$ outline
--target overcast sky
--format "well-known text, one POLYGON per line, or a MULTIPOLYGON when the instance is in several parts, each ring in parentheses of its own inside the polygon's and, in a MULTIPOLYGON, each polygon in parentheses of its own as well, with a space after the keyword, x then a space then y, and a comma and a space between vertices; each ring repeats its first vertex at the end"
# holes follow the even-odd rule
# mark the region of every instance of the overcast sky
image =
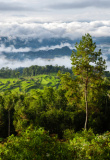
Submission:
POLYGON ((89 33, 93 36, 99 37, 102 36, 110 36, 110 0, 54 0, 56 1, 48 0, 0 0, 0 36, 12 36, 33 37, 37 37, 40 39, 44 38, 59 37, 68 37, 73 38, 80 37, 86 33, 88 32, 89 33))
POLYGON ((54 0, 56 1, 48 0, 5 0, 0 0, 0 14, 2 19, 4 20, 4 17, 12 17, 29 18, 34 17, 41 21, 51 21, 55 20, 62 21, 66 20, 67 21, 71 21, 78 20, 82 21, 100 20, 109 20, 110 14, 110 1, 108 0, 54 0))

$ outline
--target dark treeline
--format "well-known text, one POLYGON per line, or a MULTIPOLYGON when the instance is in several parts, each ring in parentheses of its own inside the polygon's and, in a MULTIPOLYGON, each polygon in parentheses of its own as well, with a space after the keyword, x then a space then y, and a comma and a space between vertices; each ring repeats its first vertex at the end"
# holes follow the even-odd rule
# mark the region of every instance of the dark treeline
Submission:
POLYGON ((24 68, 13 69, 6 67, 7 68, 4 67, 0 69, 0 78, 19 78, 17 77, 22 76, 23 70, 24 68))
MULTIPOLYGON (((59 69, 62 73, 64 73, 68 72, 72 74, 72 69, 68 68, 67 68, 64 66, 56 66, 58 65, 54 66, 50 65, 42 66, 34 65, 32 66, 23 68, 21 67, 16 69, 12 69, 7 67, 6 68, 4 67, 0 69, 0 78, 17 78, 21 77, 34 76, 41 74, 45 74, 58 73, 59 69)), ((107 77, 110 77, 110 72, 108 71, 104 71, 104 75, 107 77)))
POLYGON ((62 73, 68 72, 72 73, 72 70, 68 68, 65 68, 65 66, 56 66, 58 65, 54 66, 50 65, 43 66, 33 65, 35 66, 28 67, 23 69, 23 74, 21 75, 26 76, 35 76, 39 74, 47 74, 54 73, 58 73, 59 69, 62 73))
POLYGON ((11 69, 7 67, 6 68, 4 67, 0 69, 0 78, 17 78, 22 76, 23 77, 31 76, 35 76, 39 74, 46 74, 57 73, 59 70, 63 73, 68 72, 72 73, 72 70, 68 68, 65 68, 65 66, 56 66, 58 65, 54 66, 50 65, 43 66, 33 65, 34 66, 23 68, 11 69))

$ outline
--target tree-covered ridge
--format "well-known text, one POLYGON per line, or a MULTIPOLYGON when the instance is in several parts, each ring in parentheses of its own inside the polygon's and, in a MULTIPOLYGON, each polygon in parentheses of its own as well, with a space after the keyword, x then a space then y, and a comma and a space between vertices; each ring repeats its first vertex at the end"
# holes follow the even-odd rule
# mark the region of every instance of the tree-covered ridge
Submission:
MULTIPOLYGON (((30 67, 21 68, 13 69, 6 67, 6 68, 4 67, 0 69, 0 78, 14 78, 25 77, 36 76, 40 74, 57 74, 59 70, 63 73, 70 72, 68 73, 72 73, 72 69, 70 68, 65 68, 65 66, 56 66, 58 65, 54 66, 50 65, 42 66, 34 65, 30 67)), ((108 77, 110 77, 110 72, 108 71, 104 71, 104 75, 108 77)))
POLYGON ((110 155, 110 133, 109 135, 110 127, 110 92, 109 90, 110 82, 109 78, 105 77, 105 69, 106 67, 105 60, 102 59, 101 54, 101 49, 97 53, 95 50, 96 46, 89 34, 83 36, 81 41, 76 46, 76 52, 73 52, 71 58, 73 66, 73 74, 68 72, 64 73, 59 72, 58 75, 60 79, 60 84, 58 88, 52 87, 46 87, 42 90, 35 90, 29 93, 25 92, 15 92, 7 91, 0 94, 0 136, 3 140, 1 139, 0 151, 0 155, 3 160, 13 159, 33 159, 31 160, 37 159, 41 160, 52 159, 62 159, 74 160, 91 159, 95 160, 100 159, 109 159, 110 155), (3 139, 7 137, 9 139, 3 139))
POLYGON ((42 66, 34 65, 30 67, 21 68, 13 69, 7 68, 9 67, 4 68, 4 67, 0 69, 0 78, 16 78, 23 77, 32 76, 36 76, 40 74, 52 74, 50 73, 54 74, 58 74, 57 73, 60 69, 62 72, 63 73, 68 72, 72 73, 72 70, 68 68, 65 68, 65 66, 56 66, 58 65, 54 66, 50 65, 42 66))

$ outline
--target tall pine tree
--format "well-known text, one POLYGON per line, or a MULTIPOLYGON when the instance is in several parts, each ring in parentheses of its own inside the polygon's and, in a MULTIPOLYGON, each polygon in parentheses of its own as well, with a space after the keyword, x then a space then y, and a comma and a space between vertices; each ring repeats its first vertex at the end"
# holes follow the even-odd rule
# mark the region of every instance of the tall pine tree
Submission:
POLYGON ((106 63, 101 56, 102 55, 101 50, 96 51, 96 44, 94 43, 90 34, 85 34, 85 36, 82 36, 82 40, 78 44, 77 42, 75 46, 76 50, 77 51, 73 51, 71 57, 73 67, 72 68, 73 72, 76 77, 77 81, 77 83, 79 83, 80 88, 84 96, 84 100, 86 111, 86 115, 84 128, 85 130, 87 129, 88 113, 88 106, 89 108, 88 100, 91 90, 93 93, 94 89, 97 90, 97 88, 100 88, 103 81, 103 77, 104 71, 106 68, 106 63))

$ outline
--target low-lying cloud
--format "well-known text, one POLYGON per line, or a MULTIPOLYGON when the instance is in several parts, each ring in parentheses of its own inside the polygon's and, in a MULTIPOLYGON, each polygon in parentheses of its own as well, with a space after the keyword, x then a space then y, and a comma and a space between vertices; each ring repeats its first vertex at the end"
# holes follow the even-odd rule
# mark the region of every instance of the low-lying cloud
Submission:
POLYGON ((74 45, 72 45, 68 43, 62 43, 59 45, 55 45, 42 47, 34 49, 32 48, 27 47, 23 48, 22 47, 20 48, 16 48, 12 45, 8 47, 7 47, 3 44, 0 45, 0 52, 3 53, 1 52, 11 53, 26 52, 30 52, 30 51, 34 52, 43 51, 47 51, 56 49, 60 49, 64 47, 67 47, 72 50, 74 49, 74 45))
MULTIPOLYGON (((13 69, 21 67, 28 67, 34 65, 44 66, 47 65, 51 65, 55 66, 56 65, 61 66, 65 65, 63 66, 70 68, 72 67, 70 57, 68 56, 64 56, 52 59, 47 59, 37 58, 33 60, 28 59, 22 60, 24 61, 12 60, 10 59, 9 61, 5 56, 1 55, 0 58, 0 68, 4 67, 8 67, 13 69)), ((105 55, 101 56, 104 57, 102 58, 106 60, 106 61, 107 69, 105 69, 110 71, 110 61, 107 60, 109 58, 105 55)))
POLYGON ((45 51, 47 51, 56 49, 60 49, 64 47, 67 47, 72 50, 75 48, 74 45, 72 45, 68 43, 62 43, 59 45, 55 45, 43 47, 38 48, 33 51, 42 51, 40 50, 45 51))
POLYGON ((71 62, 70 57, 64 56, 60 58, 48 59, 50 60, 46 59, 38 58, 33 60, 27 59, 23 60, 25 61, 10 60, 6 59, 6 58, 5 56, 1 56, 0 59, 0 68, 4 67, 8 67, 14 69, 20 67, 28 67, 34 65, 44 66, 47 65, 51 65, 55 66, 56 65, 61 66, 65 65, 63 66, 70 68, 71 66, 71 62))
POLYGON ((8 47, 7 47, 3 44, 1 45, 0 46, 0 52, 3 53, 1 52, 5 52, 9 53, 7 52, 11 53, 9 52, 14 53, 23 52, 27 52, 31 51, 31 49, 27 47, 23 48, 19 48, 17 49, 12 45, 8 47))
POLYGON ((0 36, 9 36, 13 37, 30 38, 28 37, 35 38, 43 39, 52 38, 69 38, 74 39, 79 38, 86 33, 90 33, 91 35, 95 37, 110 36, 110 21, 100 21, 82 22, 52 22, 46 23, 34 22, 34 19, 33 22, 29 23, 30 22, 0 22, 0 36))

